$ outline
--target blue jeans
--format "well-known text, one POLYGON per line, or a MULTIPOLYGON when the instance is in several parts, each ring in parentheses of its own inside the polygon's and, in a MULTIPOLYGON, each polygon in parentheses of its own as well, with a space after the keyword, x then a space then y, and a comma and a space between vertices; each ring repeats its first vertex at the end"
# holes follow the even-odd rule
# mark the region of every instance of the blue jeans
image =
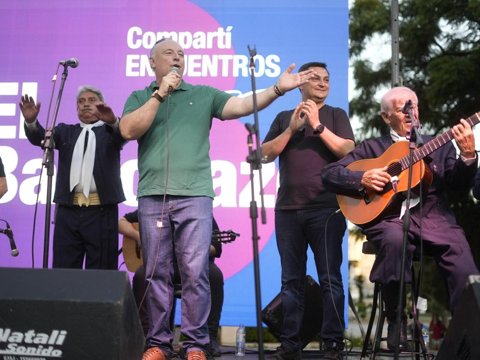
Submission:
POLYGON ((147 293, 146 298, 148 314, 150 321, 146 342, 147 347, 158 346, 170 357, 173 353, 172 345, 173 339, 173 331, 170 327, 170 316, 172 311, 174 298, 173 278, 174 270, 174 251, 176 257, 182 284, 181 331, 185 338, 183 344, 184 350, 204 350, 209 341, 207 322, 211 302, 208 272, 209 252, 212 230, 212 199, 208 197, 197 197, 167 196, 164 204, 163 196, 148 196, 139 198, 139 219, 146 274, 147 293))
POLYGON ((299 337, 304 311, 304 293, 307 257, 307 247, 311 247, 313 253, 323 297, 323 320, 320 335, 326 347, 339 346, 343 348, 344 312, 344 295, 342 279, 340 268, 342 261, 342 240, 347 226, 344 217, 339 213, 329 216, 335 212, 335 208, 325 208, 321 209, 295 210, 276 210, 275 224, 277 244, 281 260, 282 274, 282 286, 281 295, 283 307, 283 328, 281 339, 283 347, 288 351, 295 351, 303 348, 299 337), (328 227, 326 224, 328 218, 328 227))

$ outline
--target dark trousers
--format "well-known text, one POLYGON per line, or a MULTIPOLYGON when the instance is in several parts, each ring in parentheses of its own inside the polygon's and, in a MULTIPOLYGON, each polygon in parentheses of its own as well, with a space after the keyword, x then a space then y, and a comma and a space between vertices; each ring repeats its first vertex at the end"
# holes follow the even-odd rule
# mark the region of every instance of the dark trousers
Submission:
POLYGON ((344 294, 342 278, 340 269, 342 261, 342 242, 346 227, 346 221, 341 213, 333 214, 336 209, 332 208, 323 209, 295 210, 277 210, 275 214, 275 224, 277 244, 281 260, 282 274, 282 284, 281 295, 283 307, 283 329, 281 337, 282 345, 289 351, 295 351, 303 348, 299 337, 304 311, 304 295, 307 255, 307 249, 309 245, 313 251, 319 282, 322 290, 323 306, 323 320, 320 335, 326 347, 343 346, 344 314, 344 294))
MULTIPOLYGON (((447 214, 443 215, 432 212, 424 212, 422 218, 415 208, 412 212, 410 227, 408 234, 407 255, 405 282, 411 282, 411 265, 415 245, 419 245, 419 239, 423 239, 425 248, 429 255, 433 256, 445 280, 450 297, 450 307, 453 311, 466 284, 467 278, 470 274, 479 274, 478 270, 474 262, 471 251, 462 229, 449 218, 447 214)), ((385 284, 399 281, 401 268, 403 235, 403 220, 397 217, 385 219, 374 225, 363 230, 369 241, 373 241, 379 250, 376 257, 370 276, 370 281, 385 284)))
POLYGON ((107 269, 118 270, 118 207, 115 203, 114 205, 81 207, 77 206, 70 206, 56 205, 55 226, 53 240, 53 268, 73 268, 82 269, 85 261, 85 269, 107 269))

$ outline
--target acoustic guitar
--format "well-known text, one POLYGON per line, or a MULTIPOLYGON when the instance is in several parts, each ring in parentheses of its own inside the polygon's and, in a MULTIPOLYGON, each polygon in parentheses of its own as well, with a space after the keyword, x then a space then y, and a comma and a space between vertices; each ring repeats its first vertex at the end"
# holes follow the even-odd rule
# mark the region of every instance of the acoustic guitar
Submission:
MULTIPOLYGON (((127 236, 123 236, 122 252, 127 270, 131 272, 135 272, 143 263, 143 256, 141 247, 141 243, 136 241, 132 238, 127 236)), ((226 231, 222 231, 214 230, 212 233, 212 242, 217 241, 217 242, 226 243, 233 242, 240 234, 236 233, 231 230, 226 231)), ((138 223, 131 223, 137 231, 138 229, 138 223)))
MULTIPOLYGON (((367 224, 377 219, 384 211, 391 204, 395 201, 396 195, 407 190, 408 182, 410 160, 409 153, 409 141, 400 141, 390 146, 382 155, 374 159, 364 159, 353 162, 346 167, 353 171, 365 171, 370 169, 387 167, 387 172, 392 178, 391 184, 386 185, 382 192, 377 192, 370 190, 365 190, 362 194, 357 196, 343 195, 337 195, 337 199, 340 208, 345 217, 354 224, 361 225, 367 224)), ((429 169, 425 164, 423 159, 436 150, 451 141, 454 137, 451 129, 446 132, 434 138, 419 148, 413 151, 412 172, 412 187, 427 185, 431 185, 432 175, 429 169)), ((480 122, 480 111, 465 120, 472 126, 480 122)))

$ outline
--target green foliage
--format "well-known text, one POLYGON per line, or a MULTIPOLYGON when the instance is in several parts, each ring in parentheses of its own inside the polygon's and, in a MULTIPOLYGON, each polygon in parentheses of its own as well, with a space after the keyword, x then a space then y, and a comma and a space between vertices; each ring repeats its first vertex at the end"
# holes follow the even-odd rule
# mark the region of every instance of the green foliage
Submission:
MULTIPOLYGON (((257 329, 256 327, 246 327, 246 342, 258 342, 257 329)), ((263 340, 266 343, 275 343, 280 341, 272 334, 268 328, 262 328, 263 334, 262 332, 263 340)))
MULTIPOLYGON (((480 2, 476 0, 402 0, 399 5, 399 31, 400 57, 399 70, 404 85, 413 88, 419 97, 421 119, 424 126, 437 132, 441 132, 457 123, 460 117, 467 117, 479 110, 480 94, 480 2)), ((390 1, 382 0, 356 0, 350 10, 350 37, 351 55, 356 85, 360 93, 350 102, 350 114, 358 116, 363 126, 359 139, 380 131, 383 125, 378 115, 379 103, 373 96, 391 85, 391 70, 390 59, 374 66, 363 57, 368 41, 377 36, 390 36, 390 1)))

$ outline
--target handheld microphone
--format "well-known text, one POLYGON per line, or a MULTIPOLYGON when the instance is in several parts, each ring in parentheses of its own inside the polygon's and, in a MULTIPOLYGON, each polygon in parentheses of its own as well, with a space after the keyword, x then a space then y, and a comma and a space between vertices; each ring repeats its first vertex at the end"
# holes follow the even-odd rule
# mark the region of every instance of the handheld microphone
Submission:
MULTIPOLYGON (((177 75, 181 75, 178 67, 177 66, 173 66, 170 68, 170 72, 173 72, 177 74, 177 75)), ((175 89, 171 86, 169 86, 168 91, 168 95, 172 95, 171 94, 174 90, 175 89)))
POLYGON ((67 67, 69 66, 73 68, 74 68, 78 67, 79 63, 78 59, 74 58, 70 58, 70 59, 60 61, 59 64, 63 65, 67 67))
POLYGON ((0 230, 0 232, 6 234, 9 239, 11 250, 11 255, 14 257, 18 256, 19 252, 16 246, 14 239, 13 232, 8 222, 5 221, 7 228, 3 230, 0 230))

